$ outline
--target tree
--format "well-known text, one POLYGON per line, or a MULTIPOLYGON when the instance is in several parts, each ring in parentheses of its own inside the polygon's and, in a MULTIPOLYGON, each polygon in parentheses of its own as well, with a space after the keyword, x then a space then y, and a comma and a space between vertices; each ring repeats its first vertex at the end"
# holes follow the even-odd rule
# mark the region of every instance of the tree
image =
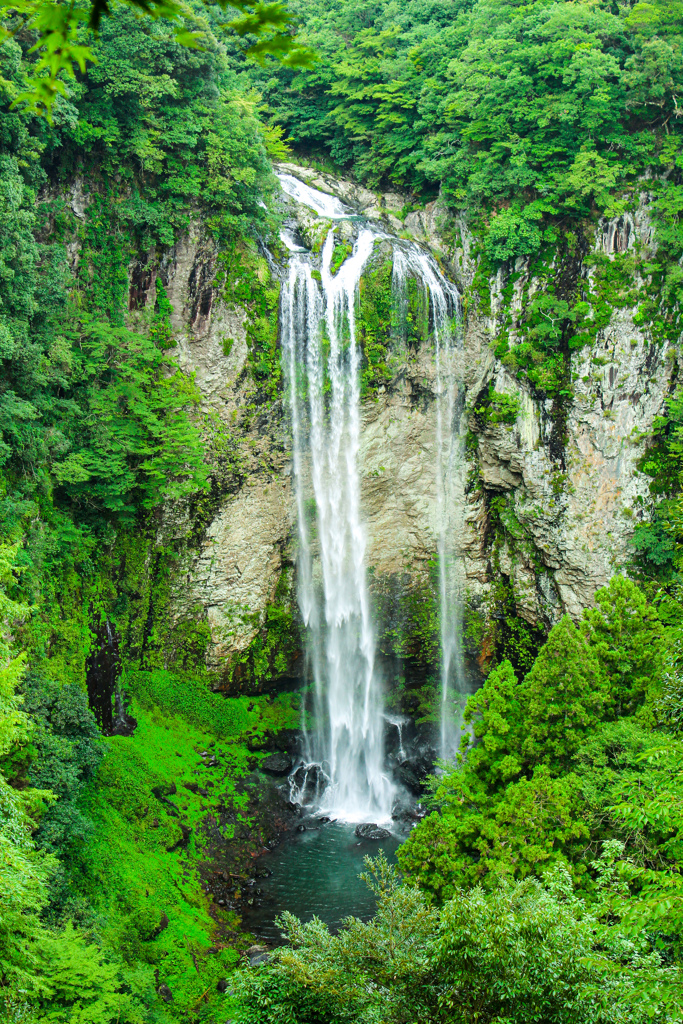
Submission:
POLYGON ((565 616, 551 631, 533 666, 524 681, 526 736, 522 744, 522 756, 526 762, 548 764, 554 768, 568 764, 586 732, 600 720, 606 701, 605 684, 597 659, 569 617, 565 616))
POLYGON ((370 1024, 401 1024, 418 1020, 423 1024, 464 1024, 499 1021, 522 1024, 541 1019, 548 1024, 633 1024, 650 1019, 663 1020, 661 1000, 655 995, 644 1010, 634 998, 638 984, 657 984, 663 975, 658 956, 633 956, 626 943, 602 944, 598 920, 574 893, 568 873, 561 865, 549 872, 544 881, 501 882, 488 892, 480 888, 460 890, 438 911, 428 905, 419 889, 400 883, 382 855, 373 863, 367 861, 369 879, 378 898, 377 915, 367 924, 350 917, 335 936, 318 919, 304 925, 290 914, 280 922, 289 944, 274 951, 267 963, 238 974, 233 981, 235 996, 229 1015, 240 1024, 350 1024, 361 1020, 370 1024))
POLYGON ((585 610, 579 630, 598 660, 607 684, 606 712, 614 716, 633 713, 643 701, 647 690, 659 681, 665 647, 663 628, 655 610, 635 584, 623 576, 614 576, 608 586, 597 591, 595 595, 596 607, 585 610))
POLYGON ((36 956, 33 944, 41 930, 39 915, 47 900, 46 882, 55 865, 54 858, 37 853, 31 838, 41 811, 52 794, 31 788, 14 789, 10 783, 13 760, 25 745, 30 735, 30 724, 16 691, 25 666, 25 654, 12 652, 10 629, 15 623, 28 614, 29 608, 10 599, 6 591, 15 584, 14 571, 16 548, 0 544, 0 863, 0 985, 3 997, 9 999, 36 979, 36 956))
MULTIPOLYGON (((0 44, 20 33, 30 33, 37 37, 33 50, 38 52, 38 59, 26 90, 17 97, 17 102, 24 102, 31 111, 51 115, 57 97, 68 97, 68 91, 63 78, 76 78, 76 69, 84 74, 87 64, 96 61, 90 40, 98 32, 103 18, 109 15, 111 10, 108 0, 92 0, 84 7, 63 4, 49 0, 18 0, 0 4, 0 15, 5 22, 0 39, 0 44)), ((257 37, 246 49, 246 54, 258 59, 270 54, 291 67, 311 64, 312 51, 296 45, 292 33, 293 21, 282 2, 260 3, 255 0, 216 0, 222 10, 233 10, 239 15, 225 25, 240 37, 257 37)), ((199 18, 190 16, 188 25, 188 8, 177 0, 122 0, 128 7, 153 19, 164 19, 172 24, 177 42, 188 47, 201 47, 204 39, 204 29, 199 18)))
POLYGON ((467 755, 467 766, 474 772, 492 789, 505 784, 521 770, 521 751, 525 723, 524 686, 518 683, 511 663, 505 660, 490 673, 481 689, 468 699, 464 715, 464 723, 472 728, 472 737, 467 731, 463 735, 460 746, 467 755), (473 745, 472 739, 480 741, 473 745))

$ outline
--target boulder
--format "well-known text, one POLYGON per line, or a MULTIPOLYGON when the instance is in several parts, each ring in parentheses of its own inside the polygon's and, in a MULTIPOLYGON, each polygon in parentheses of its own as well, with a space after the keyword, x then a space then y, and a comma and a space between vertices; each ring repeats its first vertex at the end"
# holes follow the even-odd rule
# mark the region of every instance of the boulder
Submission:
POLYGON ((269 952, 265 946, 253 945, 247 951, 247 955, 249 959, 249 965, 253 967, 267 962, 269 958, 269 952))
POLYGON ((260 766, 264 771, 276 776, 283 776, 290 773, 292 766, 292 760, 290 755, 284 751, 278 751, 271 754, 262 761, 260 766))
POLYGON ((321 765, 315 763, 307 765, 302 763, 297 769, 292 778, 297 791, 292 790, 292 796, 296 802, 303 804, 309 804, 317 802, 328 784, 329 779, 321 765))
POLYGON ((395 779, 401 783, 410 792, 416 795, 420 795, 422 791, 422 785, 429 773, 431 767, 428 760, 422 757, 416 757, 402 761, 399 765, 395 767, 393 772, 395 779))
POLYGON ((169 987, 165 984, 161 984, 157 990, 159 996, 164 1002, 169 1003, 173 1001, 172 993, 169 987))
POLYGON ((380 827, 375 823, 366 823, 356 825, 355 834, 358 838, 372 840, 381 840, 391 838, 391 832, 384 828, 380 827))

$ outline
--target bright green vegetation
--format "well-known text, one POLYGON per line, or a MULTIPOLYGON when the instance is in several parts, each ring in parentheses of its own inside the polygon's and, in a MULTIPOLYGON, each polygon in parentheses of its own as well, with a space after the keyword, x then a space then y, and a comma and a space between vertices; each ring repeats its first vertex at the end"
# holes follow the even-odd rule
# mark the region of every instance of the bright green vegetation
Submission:
POLYGON ((392 1024, 415 1020, 430 1022, 491 1020, 593 1023, 679 1020, 683 986, 681 982, 683 750, 680 740, 682 688, 680 610, 676 629, 670 629, 633 583, 618 575, 576 626, 566 617, 554 627, 529 670, 518 677, 509 661, 501 662, 467 704, 460 756, 434 783, 430 813, 399 850, 400 879, 381 857, 369 864, 368 880, 380 897, 377 915, 368 925, 354 919, 334 938, 319 921, 304 925, 287 914, 282 921, 290 942, 269 964, 236 978, 237 1004, 231 1012, 237 1021, 297 1024, 369 1020, 392 1024))
POLYGON ((520 408, 520 404, 518 396, 496 392, 492 384, 480 404, 475 406, 474 413, 486 423, 513 425, 517 418, 520 408))
MULTIPOLYGON (((192 230, 207 257, 217 248, 231 276, 232 300, 248 309, 254 388, 267 376, 268 398, 277 387, 274 321, 277 293, 262 269, 257 240, 267 238, 277 221, 265 207, 275 186, 268 153, 283 151, 277 135, 260 123, 254 97, 244 89, 204 11, 202 49, 182 47, 167 22, 139 19, 123 5, 102 21, 94 66, 54 101, 52 124, 12 101, 33 87, 39 56, 28 51, 35 38, 23 30, 0 48, 0 754, 0 1016, 11 1021, 152 1024, 186 1017, 215 1019, 218 980, 236 964, 244 940, 236 935, 237 915, 218 908, 205 887, 217 846, 232 841, 235 865, 262 839, 249 808, 253 793, 246 781, 265 733, 296 724, 299 715, 289 698, 229 698, 213 692, 204 659, 210 632, 201 612, 170 613, 173 582, 190 557, 220 494, 241 474, 241 455, 227 427, 201 411, 195 380, 178 366, 167 275, 169 248, 192 230), (102 738, 86 696, 86 672, 109 629, 116 639, 123 671, 120 685, 139 724, 133 737, 102 738), (178 499, 188 504, 189 520, 183 531, 166 539, 159 508, 178 499), (236 252, 252 272, 240 294, 231 260, 236 252)), ((189 287, 199 317, 215 286, 213 270, 189 287)), ((197 28, 200 17, 187 10, 184 28, 197 28)))
MULTIPOLYGON (((597 210, 622 208, 616 194, 637 190, 636 179, 648 166, 675 166, 680 148, 673 96, 683 73, 680 54, 680 7, 674 3, 636 4, 512 3, 494 0, 388 3, 353 2, 338 6, 322 0, 299 0, 291 6, 304 20, 300 38, 316 47, 322 59, 310 70, 277 69, 270 79, 260 74, 276 121, 284 125, 296 148, 328 154, 335 164, 374 184, 389 182, 424 194, 441 186, 450 204, 484 214, 486 251, 496 261, 537 252, 544 241, 557 242, 557 218, 589 215, 597 210)), ((678 187, 662 186, 661 203, 673 214, 678 187)))
POLYGON ((303 21, 299 38, 319 51, 322 59, 310 68, 255 69, 251 75, 265 94, 272 123, 283 128, 298 153, 380 188, 405 190, 414 209, 439 195, 441 232, 454 248, 462 241, 453 216, 459 214, 472 232, 478 267, 465 297, 465 313, 491 314, 490 277, 503 269, 503 303, 495 346, 496 355, 539 396, 556 398, 551 417, 558 425, 558 452, 571 387, 570 352, 592 342, 618 306, 637 307, 636 319, 655 342, 676 341, 680 332, 683 181, 683 147, 677 97, 683 81, 680 2, 552 2, 548 0, 408 0, 404 2, 293 0, 292 9, 303 21), (646 190, 648 211, 656 228, 657 252, 639 245, 615 257, 591 253, 598 219, 635 211, 646 190), (523 273, 525 279, 520 312, 511 312, 512 289, 523 273), (536 292, 529 294, 529 280, 536 279, 536 292))
MULTIPOLYGON (((97 63, 100 55, 94 41, 112 11, 106 0, 92 0, 86 7, 66 6, 48 0, 30 0, 23 2, 1 4, 0 11, 7 24, 3 25, 0 43, 22 33, 34 37, 38 58, 32 73, 18 99, 28 110, 46 114, 51 122, 54 109, 61 111, 59 100, 70 96, 65 81, 97 63)), ((257 60, 272 54, 291 67, 308 65, 314 55, 308 50, 296 44, 291 32, 293 19, 281 2, 265 5, 246 0, 219 0, 217 7, 232 16, 232 20, 222 26, 241 38, 248 37, 244 52, 257 60)), ((187 5, 171 0, 123 0, 131 11, 165 21, 177 44, 194 49, 205 45, 209 36, 202 6, 196 3, 194 18, 187 5)))
POLYGON ((609 923, 621 896, 614 883, 613 850, 610 846, 596 864, 597 894, 592 906, 575 895, 567 870, 559 866, 548 873, 542 883, 535 879, 512 883, 501 880, 487 892, 479 888, 459 891, 439 908, 429 904, 420 888, 401 882, 381 854, 373 863, 368 857, 366 879, 378 897, 378 913, 368 925, 352 918, 336 937, 318 920, 304 925, 286 913, 282 923, 290 942, 267 965, 235 977, 236 998, 230 1012, 238 1024, 308 1024, 370 1021, 393 1024, 416 1021, 426 1024, 459 1024, 479 1020, 523 1023, 539 1020, 576 1024, 603 1024, 663 1020, 659 995, 671 975, 658 959, 609 923))
POLYGON ((681 544, 683 540, 683 398, 679 387, 667 404, 663 415, 655 419, 653 434, 640 470, 650 478, 650 491, 655 503, 654 513, 650 521, 638 524, 635 531, 636 569, 652 588, 664 584, 669 587, 680 581, 681 563, 681 544))

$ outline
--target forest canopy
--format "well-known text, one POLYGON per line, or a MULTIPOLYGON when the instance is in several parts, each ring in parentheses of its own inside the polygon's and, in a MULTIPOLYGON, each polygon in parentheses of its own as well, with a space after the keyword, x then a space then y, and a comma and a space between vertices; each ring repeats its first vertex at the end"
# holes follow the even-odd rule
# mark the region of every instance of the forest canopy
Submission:
MULTIPOLYGON (((321 0, 294 0, 291 10, 303 20, 300 38, 322 57, 312 68, 255 73, 275 123, 283 125, 297 150, 327 153, 334 164, 372 185, 384 182, 420 194, 441 192, 448 204, 471 215, 481 210, 487 225, 487 252, 496 261, 532 254, 557 238, 557 226, 597 209, 612 214, 622 211, 645 173, 664 182, 681 163, 681 116, 677 96, 683 82, 680 3, 657 0, 652 3, 599 3, 499 0, 459 0, 328 4, 321 0)), ((677 189, 667 188, 663 202, 675 220, 681 201, 677 189)))

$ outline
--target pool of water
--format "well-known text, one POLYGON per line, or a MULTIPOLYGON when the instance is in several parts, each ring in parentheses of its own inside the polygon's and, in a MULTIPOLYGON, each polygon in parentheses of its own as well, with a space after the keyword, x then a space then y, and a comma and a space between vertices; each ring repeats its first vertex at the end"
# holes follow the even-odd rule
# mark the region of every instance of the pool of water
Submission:
POLYGON ((358 876, 364 870, 363 859, 366 855, 375 856, 381 848, 391 863, 395 861, 396 851, 406 837, 393 834, 390 839, 375 841, 358 839, 354 833, 355 823, 331 822, 315 828, 313 822, 308 822, 308 831, 287 839, 271 853, 259 860, 255 867, 256 875, 268 869, 272 873, 269 877, 257 879, 253 905, 242 908, 242 924, 244 929, 273 945, 282 943, 282 934, 273 921, 286 909, 305 922, 317 916, 333 929, 338 928, 342 920, 351 915, 368 920, 375 911, 375 899, 368 887, 358 876))

